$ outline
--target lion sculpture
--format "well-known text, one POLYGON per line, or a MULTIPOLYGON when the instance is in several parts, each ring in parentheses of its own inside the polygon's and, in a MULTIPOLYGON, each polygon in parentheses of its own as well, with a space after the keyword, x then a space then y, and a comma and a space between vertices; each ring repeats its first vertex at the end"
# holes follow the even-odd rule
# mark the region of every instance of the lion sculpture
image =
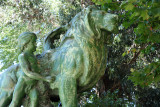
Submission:
MULTIPOLYGON (((99 10, 91 6, 84 9, 79 13, 66 25, 58 28, 50 32, 46 38, 44 44, 44 50, 45 50, 42 54, 37 57, 42 74, 43 75, 47 73, 52 76, 52 75, 56 75, 55 81, 47 85, 50 87, 50 95, 58 95, 63 107, 77 107, 77 93, 85 91, 92 88, 104 74, 106 66, 106 53, 105 45, 108 41, 111 33, 117 30, 117 19, 118 19, 117 15, 107 13, 103 10, 99 10), (55 39, 57 39, 64 33, 59 46, 55 48, 53 44, 55 39)), ((3 72, 3 76, 7 76, 7 81, 10 86, 4 85, 3 86, 4 78, 1 77, 2 81, 0 85, 1 87, 1 99, 5 96, 9 99, 7 102, 11 101, 11 96, 13 92, 17 77, 19 70, 18 64, 13 67, 10 67, 7 72, 3 72), (5 94, 7 95, 2 95, 5 88, 4 86, 8 87, 7 92, 5 89, 5 94)))

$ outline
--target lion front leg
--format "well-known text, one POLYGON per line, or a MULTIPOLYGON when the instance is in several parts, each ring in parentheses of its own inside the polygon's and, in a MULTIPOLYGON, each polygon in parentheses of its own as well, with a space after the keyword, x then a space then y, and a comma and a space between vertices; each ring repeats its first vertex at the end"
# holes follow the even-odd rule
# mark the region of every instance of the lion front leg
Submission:
POLYGON ((62 106, 65 107, 77 107, 77 85, 75 77, 67 75, 63 75, 62 77, 61 75, 61 78, 59 86, 59 94, 61 102, 62 102, 62 106))

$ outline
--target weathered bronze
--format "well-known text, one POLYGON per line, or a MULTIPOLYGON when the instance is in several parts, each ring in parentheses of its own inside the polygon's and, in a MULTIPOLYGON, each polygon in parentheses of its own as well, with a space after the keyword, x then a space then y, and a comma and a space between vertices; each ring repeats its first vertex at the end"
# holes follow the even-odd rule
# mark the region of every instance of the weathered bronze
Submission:
MULTIPOLYGON (((43 75, 44 78, 48 75, 52 76, 48 79, 55 78, 55 81, 49 80, 43 80, 48 82, 43 82, 37 77, 39 76, 27 75, 24 69, 21 70, 33 81, 39 80, 38 83, 42 83, 42 85, 47 85, 43 92, 48 92, 47 96, 59 96, 63 107, 77 107, 77 93, 85 91, 92 88, 97 82, 104 73, 106 65, 106 53, 105 44, 109 39, 110 34, 116 30, 117 15, 111 14, 101 10, 99 10, 91 6, 79 13, 71 20, 69 24, 60 27, 50 32, 46 38, 44 44, 44 50, 46 50, 42 54, 37 56, 38 63, 30 66, 38 66, 39 70, 39 75, 43 75), (62 40, 59 47, 55 48, 53 44, 54 40, 60 38, 61 33, 64 33, 62 40)), ((13 100, 11 96, 16 89, 17 84, 18 84, 17 80, 19 79, 17 72, 22 71, 19 69, 19 65, 14 65, 6 70, 6 71, 2 73, 1 78, 2 82, 0 84, 1 89, 0 92, 0 104, 8 104, 13 100)), ((46 106, 39 102, 39 107, 46 107, 46 106)), ((24 106, 26 103, 26 99, 23 102, 24 106)), ((39 86, 39 84, 34 84, 35 86, 39 86)), ((20 60, 20 65, 24 60, 21 62, 20 60)), ((40 97, 45 97, 45 95, 40 97)), ((52 102, 47 102, 50 103, 52 102)))
MULTIPOLYGON (((37 36, 33 33, 27 32, 25 32, 21 34, 18 39, 18 43, 19 49, 21 53, 18 58, 19 59, 20 67, 21 68, 18 73, 18 75, 15 74, 17 72, 12 72, 10 73, 15 73, 13 74, 8 74, 4 76, 4 79, 2 83, 3 87, 1 86, 2 93, 0 99, 0 105, 6 107, 7 105, 7 98, 8 96, 5 90, 7 90, 7 86, 13 87, 13 80, 16 82, 15 78, 16 80, 17 78, 17 82, 14 88, 14 90, 11 90, 11 95, 13 91, 13 95, 11 103, 9 106, 10 107, 17 107, 21 105, 22 100, 26 93, 27 94, 28 94, 30 98, 30 106, 33 107, 37 107, 38 105, 38 93, 35 87, 33 86, 38 82, 35 80, 42 80, 47 82, 51 82, 54 77, 52 79, 50 76, 46 77, 42 77, 38 72, 39 72, 37 61, 37 60, 33 53, 36 49, 36 44, 35 46, 37 36), (6 84, 3 84, 7 82, 10 82, 6 84), (5 94, 7 95, 2 95, 5 94)), ((11 69, 8 69, 9 73, 10 71, 9 70, 11 69)))

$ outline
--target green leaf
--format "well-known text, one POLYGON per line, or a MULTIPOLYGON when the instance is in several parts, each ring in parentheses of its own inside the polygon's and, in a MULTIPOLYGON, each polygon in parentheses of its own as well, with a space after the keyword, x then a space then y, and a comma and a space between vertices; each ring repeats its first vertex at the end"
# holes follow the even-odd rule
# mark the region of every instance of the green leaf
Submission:
POLYGON ((97 5, 104 5, 106 3, 112 3, 112 0, 92 0, 92 2, 93 2, 97 5))
POLYGON ((132 72, 136 71, 132 68, 129 70, 132 72))
POLYGON ((137 34, 143 34, 145 30, 144 28, 147 27, 143 24, 145 23, 139 23, 137 28, 134 28, 134 32, 137 34))
POLYGON ((151 10, 151 11, 155 18, 158 17, 159 17, 159 21, 160 19, 160 8, 155 8, 151 10))
POLYGON ((126 29, 134 23, 134 20, 132 20, 128 21, 123 22, 123 24, 122 24, 125 28, 126 29))
POLYGON ((130 3, 125 6, 125 10, 127 10, 128 11, 133 9, 134 7, 135 6, 131 3, 130 3))
POLYGON ((112 3, 112 0, 107 0, 107 3, 112 3))
POLYGON ((150 36, 149 37, 149 41, 155 43, 160 43, 160 34, 158 33, 156 33, 150 36))
POLYGON ((142 17, 144 21, 145 20, 149 19, 148 10, 143 10, 145 11, 141 11, 141 13, 140 17, 142 17))
POLYGON ((93 0, 91 1, 95 3, 97 1, 98 0, 93 0))
POLYGON ((125 52, 122 54, 123 58, 126 54, 126 52, 125 52))
POLYGON ((137 2, 137 0, 129 0, 127 1, 132 3, 137 2))
POLYGON ((140 12, 134 12, 129 18, 131 19, 135 17, 140 15, 140 12))

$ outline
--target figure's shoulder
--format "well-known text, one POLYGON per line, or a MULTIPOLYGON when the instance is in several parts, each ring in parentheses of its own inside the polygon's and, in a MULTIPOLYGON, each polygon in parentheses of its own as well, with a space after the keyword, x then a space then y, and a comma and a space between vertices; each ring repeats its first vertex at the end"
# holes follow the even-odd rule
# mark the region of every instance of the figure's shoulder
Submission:
POLYGON ((25 59, 26 55, 25 53, 21 53, 20 55, 19 53, 18 59, 25 59))

